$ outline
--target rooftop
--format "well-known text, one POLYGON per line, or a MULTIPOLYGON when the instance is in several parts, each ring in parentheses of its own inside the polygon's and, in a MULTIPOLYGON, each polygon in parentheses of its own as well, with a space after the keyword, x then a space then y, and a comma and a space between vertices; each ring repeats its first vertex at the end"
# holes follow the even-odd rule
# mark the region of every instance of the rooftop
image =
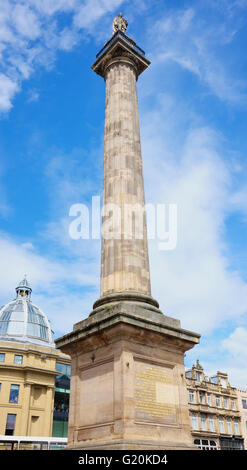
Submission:
POLYGON ((32 343, 44 346, 55 347, 53 339, 53 332, 49 321, 46 315, 42 312, 40 308, 32 303, 31 296, 32 290, 25 276, 24 279, 20 282, 16 288, 16 298, 4 306, 0 310, 0 340, 5 341, 16 341, 32 343))

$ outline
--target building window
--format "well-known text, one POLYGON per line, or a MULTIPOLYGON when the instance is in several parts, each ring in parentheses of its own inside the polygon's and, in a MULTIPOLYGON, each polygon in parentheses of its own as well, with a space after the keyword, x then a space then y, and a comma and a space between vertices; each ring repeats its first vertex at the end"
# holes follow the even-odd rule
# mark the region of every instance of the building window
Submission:
POLYGON ((194 443, 200 450, 217 450, 217 446, 216 442, 211 440, 205 439, 196 439, 195 438, 194 443))
POLYGON ((206 429, 206 417, 205 415, 201 415, 201 430, 205 431, 206 429))
POLYGON ((247 400, 245 399, 243 399, 242 402, 242 407, 245 409, 247 409, 247 400))
POLYGON ((12 384, 10 389, 9 402, 10 403, 18 403, 19 391, 19 387, 21 386, 12 384))
POLYGON ((2 384, 0 382, 0 391, 1 393, 1 388, 2 384))
POLYGON ((198 430, 198 419, 196 414, 192 414, 191 417, 192 429, 194 430, 198 430))
POLYGON ((7 417, 6 427, 5 431, 5 435, 14 435, 15 426, 16 420, 16 414, 8 414, 7 417))
POLYGON ((228 398, 227 397, 223 397, 224 407, 226 410, 228 407, 228 398))
POLYGON ((219 429, 220 433, 224 433, 224 422, 222 418, 219 418, 219 429))
POLYGON ((5 353, 0 353, 0 362, 5 362, 5 353))
POLYGON ((15 354, 14 359, 14 363, 17 364, 22 364, 23 362, 23 357, 24 356, 20 355, 15 354))
POLYGON ((189 401, 190 403, 194 403, 195 401, 195 394, 193 390, 189 390, 189 401))
POLYGON ((231 421, 229 420, 226 421, 227 428, 227 432, 228 434, 232 434, 232 430, 231 421))
POLYGON ((71 366, 70 364, 66 364, 57 362, 56 367, 56 371, 60 373, 60 374, 59 378, 61 375, 66 376, 70 379, 71 373, 71 366))
POLYGON ((218 376, 214 376, 210 378, 210 382, 217 385, 218 383, 218 376))
POLYGON ((209 419, 209 429, 212 433, 213 432, 215 431, 214 426, 214 421, 213 417, 210 416, 209 419))
POLYGON ((199 400, 202 405, 204 402, 204 392, 201 392, 200 390, 199 395, 199 400))
POLYGON ((62 363, 56 363, 56 370, 60 374, 56 377, 55 382, 54 409, 53 418, 53 428, 52 433, 53 437, 67 437, 68 431, 68 419, 69 405, 70 387, 71 365, 62 363))
POLYGON ((221 385, 223 388, 227 388, 227 382, 225 378, 221 378, 221 385))
POLYGON ((231 408, 232 410, 236 410, 236 406, 235 401, 234 399, 231 399, 231 408))
POLYGON ((220 396, 216 396, 216 407, 220 407, 220 396))
POLYGON ((220 450, 244 450, 244 442, 243 438, 239 438, 233 437, 235 438, 229 437, 221 437, 219 438, 220 450))
POLYGON ((30 305, 28 307, 28 317, 27 334, 31 336, 41 338, 46 341, 48 341, 48 328, 44 318, 38 311, 34 306, 30 305))
POLYGON ((196 372, 196 381, 199 382, 200 382, 200 373, 198 372, 196 372))
POLYGON ((11 316, 11 312, 6 311, 1 315, 0 330, 0 334, 4 335, 5 334, 6 334, 8 329, 10 316, 11 316))
POLYGON ((237 436, 238 435, 240 434, 239 429, 239 422, 238 421, 234 421, 234 432, 237 436))
POLYGON ((211 406, 211 395, 209 394, 207 394, 207 402, 208 406, 211 406))
POLYGON ((188 371, 186 371, 185 376, 186 374, 186 378, 192 379, 192 371, 190 370, 188 371))

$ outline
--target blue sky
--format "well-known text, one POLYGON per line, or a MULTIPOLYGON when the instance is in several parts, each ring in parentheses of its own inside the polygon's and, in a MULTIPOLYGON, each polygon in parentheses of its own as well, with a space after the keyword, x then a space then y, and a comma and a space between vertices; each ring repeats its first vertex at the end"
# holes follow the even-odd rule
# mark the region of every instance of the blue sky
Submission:
POLYGON ((92 196, 101 194, 103 172, 104 81, 90 70, 96 54, 110 37, 112 18, 122 10, 129 23, 128 33, 146 53, 152 64, 138 80, 138 90, 146 201, 154 203, 174 203, 178 205, 178 243, 175 250, 160 252, 156 239, 149 242, 152 292, 165 314, 180 319, 182 327, 202 333, 201 344, 186 354, 186 366, 190 367, 198 357, 209 376, 219 370, 228 372, 232 385, 246 387, 247 333, 247 166, 246 162, 247 146, 246 133, 247 79, 246 36, 247 0, 199 0, 195 1, 147 0, 0 0, 0 261, 0 305, 13 298, 16 284, 26 272, 33 289, 33 302, 47 313, 57 337, 71 330, 74 323, 87 316, 99 294, 100 244, 98 240, 71 240, 68 234, 70 205, 77 203, 90 204, 92 196))

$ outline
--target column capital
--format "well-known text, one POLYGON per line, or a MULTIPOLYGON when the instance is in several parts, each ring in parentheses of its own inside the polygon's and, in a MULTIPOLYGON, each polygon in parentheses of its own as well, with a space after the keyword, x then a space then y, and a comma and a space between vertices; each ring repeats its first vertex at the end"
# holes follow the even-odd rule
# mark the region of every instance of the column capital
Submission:
POLYGON ((121 64, 129 67, 134 70, 136 77, 137 80, 138 78, 138 67, 137 65, 131 56, 130 54, 129 58, 126 53, 126 55, 116 56, 118 57, 108 58, 110 59, 105 62, 104 70, 103 68, 104 79, 106 79, 107 74, 112 67, 116 66, 121 65, 121 64))
POLYGON ((134 64, 136 71, 137 77, 150 65, 150 61, 145 57, 145 52, 136 44, 134 40, 130 38, 125 34, 118 30, 113 36, 104 46, 99 52, 96 56, 96 60, 91 68, 98 74, 104 78, 105 78, 105 72, 108 66, 109 61, 112 62, 112 59, 117 59, 117 61, 128 60, 134 64))

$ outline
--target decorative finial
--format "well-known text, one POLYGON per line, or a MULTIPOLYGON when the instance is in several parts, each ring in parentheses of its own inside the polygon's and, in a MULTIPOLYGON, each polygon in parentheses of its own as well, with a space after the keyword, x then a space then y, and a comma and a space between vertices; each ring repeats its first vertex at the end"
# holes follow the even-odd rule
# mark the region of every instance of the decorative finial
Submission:
POLYGON ((25 273, 24 278, 24 279, 20 282, 16 288, 16 290, 17 296, 26 297, 30 298, 32 290, 27 280, 27 276, 25 273))
POLYGON ((119 15, 115 17, 114 16, 113 25, 113 33, 114 35, 117 31, 121 31, 123 33, 125 33, 128 26, 128 21, 124 18, 122 13, 119 13, 119 15))

